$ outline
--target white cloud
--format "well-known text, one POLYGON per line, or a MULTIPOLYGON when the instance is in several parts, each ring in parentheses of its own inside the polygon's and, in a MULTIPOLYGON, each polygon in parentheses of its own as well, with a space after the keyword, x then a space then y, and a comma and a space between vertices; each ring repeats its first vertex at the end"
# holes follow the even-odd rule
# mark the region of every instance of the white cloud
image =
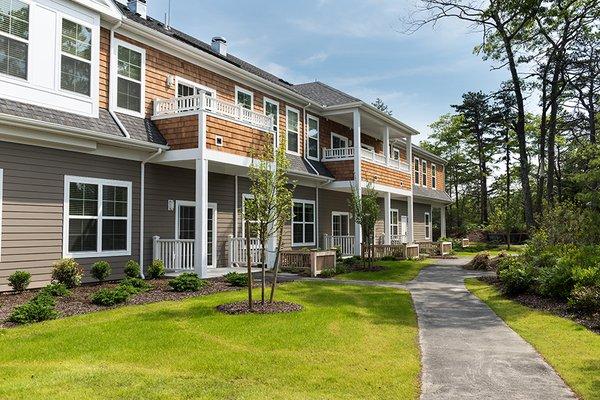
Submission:
POLYGON ((304 65, 308 65, 323 62, 329 58, 329 54, 323 51, 321 51, 301 60, 300 63, 304 65))

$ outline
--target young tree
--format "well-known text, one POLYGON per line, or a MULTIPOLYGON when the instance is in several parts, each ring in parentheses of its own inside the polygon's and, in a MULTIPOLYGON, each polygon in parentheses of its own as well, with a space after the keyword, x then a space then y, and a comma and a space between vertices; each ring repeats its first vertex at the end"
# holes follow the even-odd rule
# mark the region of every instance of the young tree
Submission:
POLYGON ((373 106, 379 110, 390 116, 391 116, 393 112, 392 111, 384 102, 381 98, 378 97, 375 102, 372 103, 373 106))
POLYGON ((362 196, 359 196, 357 189, 353 187, 350 202, 350 206, 353 211, 355 222, 361 225, 363 238, 363 242, 367 250, 367 254, 362 256, 369 262, 369 267, 372 266, 374 251, 374 237, 375 227, 379 214, 380 209, 379 205, 377 192, 373 189, 373 185, 370 181, 362 191, 362 196))
MULTIPOLYGON (((259 150, 258 157, 253 157, 253 161, 249 168, 248 175, 251 182, 250 192, 253 197, 245 203, 246 220, 251 219, 256 226, 261 249, 261 302, 265 304, 266 271, 267 263, 267 242, 274 234, 280 239, 284 224, 291 219, 292 196, 293 188, 290 189, 290 183, 287 175, 290 163, 285 152, 286 145, 283 139, 275 151, 271 140, 267 138, 263 148, 259 150)), ((276 260, 282 243, 277 243, 276 260)), ((275 284, 272 289, 274 292, 275 284)))

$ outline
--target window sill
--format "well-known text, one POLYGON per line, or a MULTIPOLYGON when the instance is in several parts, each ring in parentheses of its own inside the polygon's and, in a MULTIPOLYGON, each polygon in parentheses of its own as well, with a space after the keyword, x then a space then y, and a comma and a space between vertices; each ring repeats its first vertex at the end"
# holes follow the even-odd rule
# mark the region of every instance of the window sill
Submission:
POLYGON ((131 250, 125 250, 123 251, 117 251, 95 252, 87 252, 65 253, 62 255, 66 258, 80 259, 89 258, 95 258, 116 257, 120 257, 131 256, 131 250))

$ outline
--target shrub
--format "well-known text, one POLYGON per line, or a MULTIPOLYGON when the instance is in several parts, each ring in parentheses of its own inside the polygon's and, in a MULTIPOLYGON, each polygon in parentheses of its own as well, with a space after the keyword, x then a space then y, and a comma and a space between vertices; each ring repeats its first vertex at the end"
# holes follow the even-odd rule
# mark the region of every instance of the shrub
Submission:
POLYGON ((466 269, 477 270, 487 270, 489 266, 490 259, 489 258, 489 254, 486 252, 483 252, 479 253, 467 264, 465 266, 466 269))
POLYGON ((201 280, 196 274, 192 273, 183 273, 177 277, 170 280, 169 285, 174 291, 179 292, 194 291, 198 291, 202 287, 206 285, 206 281, 201 280))
POLYGON ((147 273, 147 277, 150 279, 157 279, 163 277, 165 274, 165 269, 164 262, 161 260, 156 259, 158 260, 153 260, 149 267, 148 268, 147 273))
POLYGON ((569 264, 561 260, 556 266, 552 267, 543 268, 539 270, 538 285, 538 291, 540 295, 553 298, 566 299, 569 295, 574 286, 574 282, 572 274, 572 269, 569 264))
POLYGON ((104 280, 110 276, 111 272, 111 268, 109 263, 105 261, 98 261, 92 265, 91 271, 91 275, 97 280, 100 282, 104 281, 104 280))
POLYGON ((509 254, 505 252, 501 252, 495 257, 490 259, 488 263, 488 269, 493 271, 497 271, 499 269, 499 265, 503 262, 502 261, 510 256, 509 254))
POLYGON ((8 277, 9 284, 13 289, 14 291, 20 293, 27 289, 30 283, 31 279, 31 273, 24 271, 17 271, 8 277))
POLYGON ((127 288, 122 287, 118 287, 114 289, 101 289, 94 293, 91 298, 91 303, 102 306, 112 306, 121 303, 123 303, 129 299, 130 294, 127 288))
POLYGON ((79 264, 73 259, 61 259, 55 263, 53 267, 52 278, 56 282, 64 284, 68 288, 73 288, 80 285, 83 274, 83 270, 79 264))
POLYGON ((335 246, 334 248, 333 246, 331 250, 335 250, 336 254, 336 260, 341 260, 342 258, 342 250, 340 246, 335 246))
POLYGON ((151 287, 147 282, 140 278, 128 278, 130 277, 124 279, 119 283, 119 287, 126 289, 130 294, 136 294, 145 291, 149 290, 151 287))
POLYGON ((70 295, 70 292, 64 284, 60 283, 53 283, 41 289, 38 295, 48 295, 54 297, 64 297, 70 295))
POLYGON ((58 315, 55 309, 55 301, 52 296, 39 294, 28 302, 20 306, 16 307, 8 318, 8 321, 19 324, 23 324, 48 320, 55 319, 58 315))
POLYGON ((573 268, 572 273, 573 281, 575 286, 587 287, 591 287, 595 286, 600 287, 600 266, 596 267, 586 267, 588 268, 581 267, 577 267, 573 268))
POLYGON ((513 295, 525 292, 531 287, 534 281, 534 270, 530 267, 526 266, 518 257, 510 257, 502 261, 502 268, 498 271, 498 276, 503 285, 503 289, 506 294, 513 295))
POLYGON ((134 260, 129 260, 126 265, 124 269, 124 274, 128 277, 135 278, 139 278, 141 275, 141 271, 139 263, 134 260))
POLYGON ((533 261, 532 265, 537 268, 541 269, 552 268, 556 266, 558 261, 558 257, 554 253, 549 251, 546 251, 534 257, 532 261, 533 261))
POLYGON ((572 292, 569 298, 568 303, 570 308, 581 312, 588 313, 596 312, 600 311, 600 287, 593 287, 577 286, 572 292))
POLYGON ((234 272, 230 272, 224 276, 226 282, 233 286, 239 287, 243 287, 248 285, 248 279, 247 274, 242 274, 234 272))
POLYGON ((333 268, 325 268, 320 272, 319 276, 323 278, 330 278, 336 275, 337 274, 335 269, 333 268))

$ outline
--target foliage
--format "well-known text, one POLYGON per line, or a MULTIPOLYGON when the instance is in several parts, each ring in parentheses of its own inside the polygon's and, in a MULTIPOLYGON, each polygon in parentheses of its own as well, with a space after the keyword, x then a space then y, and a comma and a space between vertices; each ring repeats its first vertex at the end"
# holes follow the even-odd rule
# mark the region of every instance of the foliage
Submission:
POLYGON ((374 188, 372 182, 368 182, 367 187, 362 189, 353 187, 350 202, 350 207, 353 211, 354 218, 356 223, 361 225, 363 239, 363 243, 367 248, 367 253, 365 256, 371 266, 373 260, 375 227, 379 214, 380 209, 377 191, 374 188))
POLYGON ((498 276, 502 283, 504 292, 510 295, 514 295, 522 293, 530 289, 530 288, 534 282, 535 276, 534 270, 523 263, 521 259, 517 257, 510 257, 502 262, 502 267, 499 269, 498 276))
POLYGON ((40 290, 39 295, 48 295, 54 297, 65 297, 70 295, 71 293, 65 284, 59 283, 51 283, 40 290))
POLYGON ((596 312, 600 312, 600 286, 578 286, 574 288, 569 297, 568 302, 569 307, 575 310, 586 313, 596 312))
POLYGON ((140 266, 138 262, 134 260, 129 260, 126 264, 125 268, 124 269, 124 273, 127 277, 134 278, 139 278, 141 275, 141 270, 140 266))
POLYGON ((12 287, 14 291, 20 293, 27 289, 30 283, 31 279, 31 273, 24 271, 16 271, 8 277, 8 284, 12 287))
POLYGON ((135 278, 127 277, 120 282, 118 285, 128 291, 131 294, 137 294, 137 293, 149 290, 152 286, 140 278, 135 278))
POLYGON ((372 104, 372 105, 380 111, 390 116, 392 116, 393 112, 392 111, 388 106, 382 99, 378 97, 372 104))
POLYGON ((98 261, 92 265, 91 272, 92 276, 101 283, 103 281, 110 276, 111 272, 111 267, 109 263, 105 261, 98 261))
POLYGON ((8 319, 8 321, 18 324, 22 324, 45 321, 46 320, 55 319, 58 315, 55 309, 55 301, 53 297, 46 294, 42 294, 40 293, 30 301, 18 307, 14 308, 8 319))
POLYGON ((574 282, 572 274, 572 268, 570 264, 562 260, 558 264, 552 267, 547 267, 539 269, 538 282, 538 291, 542 296, 559 298, 560 299, 566 299, 569 295, 574 286, 574 282))
POLYGON ((351 267, 347 264, 343 263, 339 263, 334 267, 329 267, 327 266, 322 269, 320 274, 319 275, 320 277, 325 278, 330 278, 334 276, 347 273, 351 271, 351 267))
POLYGON ((572 269, 572 277, 575 287, 591 287, 595 286, 600 287, 600 265, 593 267, 581 267, 579 266, 572 269))
POLYGON ((58 261, 54 263, 53 267, 52 278, 53 281, 64 284, 68 288, 72 288, 76 287, 80 285, 83 274, 83 269, 74 259, 66 258, 58 261))
POLYGON ((163 261, 162 260, 154 259, 148 268, 146 274, 147 278, 152 279, 157 279, 165 276, 165 266, 163 261))
POLYGON ((169 281, 169 286, 176 292, 188 292, 197 291, 204 286, 208 283, 205 281, 200 279, 196 274, 192 273, 184 273, 170 280, 169 281))
POLYGON ((101 289, 94 293, 91 297, 91 302, 96 305, 103 306, 111 306, 122 303, 126 302, 129 298, 131 294, 126 287, 119 286, 113 289, 101 289))
POLYGON ((248 278, 246 274, 242 274, 234 272, 230 272, 224 276, 226 282, 233 286, 240 287, 245 287, 248 283, 248 278))

